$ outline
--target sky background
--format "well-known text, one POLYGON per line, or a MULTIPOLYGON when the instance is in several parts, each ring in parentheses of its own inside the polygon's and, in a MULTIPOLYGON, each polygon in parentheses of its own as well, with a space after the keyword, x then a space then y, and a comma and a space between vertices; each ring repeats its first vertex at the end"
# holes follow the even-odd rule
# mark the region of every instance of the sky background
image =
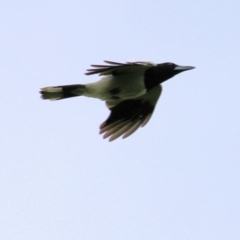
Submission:
POLYGON ((0 147, 0 240, 67 240, 71 239, 92 240, 148 240, 214 240, 240 240, 240 65, 240 1, 207 0, 197 1, 152 0, 146 1, 113 0, 65 1, 7 1, 1 0, 0 5, 0 78, 1 88, 0 147), (163 84, 163 92, 151 121, 126 140, 119 139, 110 143, 97 133, 99 126, 108 116, 109 112, 104 103, 95 99, 81 97, 57 102, 41 101, 38 91, 41 87, 63 84, 88 83, 100 79, 97 75, 86 77, 83 72, 92 64, 101 64, 105 60, 120 61, 151 61, 159 63, 170 61, 182 65, 191 65, 197 68, 176 76, 163 84))

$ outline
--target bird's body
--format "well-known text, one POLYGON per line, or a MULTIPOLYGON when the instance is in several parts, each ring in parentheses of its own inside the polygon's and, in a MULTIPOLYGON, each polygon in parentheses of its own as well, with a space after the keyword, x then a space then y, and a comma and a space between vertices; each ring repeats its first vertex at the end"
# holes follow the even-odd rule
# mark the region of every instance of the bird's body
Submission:
POLYGON ((98 98, 105 101, 118 100, 124 100, 132 98, 135 98, 142 95, 146 93, 146 91, 143 82, 142 76, 131 76, 130 74, 127 76, 122 75, 116 76, 106 76, 104 77, 100 80, 94 83, 86 84, 86 91, 83 96, 93 97, 98 98))
POLYGON ((78 96, 83 96, 97 98, 106 102, 107 106, 111 111, 109 118, 100 126, 100 133, 105 133, 104 138, 110 137, 110 142, 123 134, 123 139, 124 138, 130 135, 140 127, 146 125, 152 114, 155 106, 162 90, 161 83, 167 80, 180 72, 192 69, 195 67, 185 67, 170 63, 157 64, 149 62, 129 62, 125 64, 107 61, 104 61, 110 65, 92 65, 94 68, 87 70, 86 75, 98 74, 103 77, 98 81, 93 83, 48 87, 42 88, 40 92, 43 99, 58 100, 78 96))

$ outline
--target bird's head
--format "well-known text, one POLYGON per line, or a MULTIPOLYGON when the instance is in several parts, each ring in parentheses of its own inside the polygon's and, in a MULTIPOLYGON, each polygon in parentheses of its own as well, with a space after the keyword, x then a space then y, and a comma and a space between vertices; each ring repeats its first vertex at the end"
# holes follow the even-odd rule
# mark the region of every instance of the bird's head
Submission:
POLYGON ((182 66, 174 64, 175 63, 165 62, 167 63, 156 64, 156 65, 149 68, 145 73, 145 85, 147 89, 151 89, 151 88, 160 84, 178 74, 184 71, 190 70, 195 68, 196 67, 188 66, 182 66))
POLYGON ((166 63, 158 64, 157 65, 156 69, 157 67, 159 74, 160 77, 161 75, 162 80, 165 81, 170 78, 184 71, 190 70, 196 68, 192 66, 182 66, 169 62, 166 63))

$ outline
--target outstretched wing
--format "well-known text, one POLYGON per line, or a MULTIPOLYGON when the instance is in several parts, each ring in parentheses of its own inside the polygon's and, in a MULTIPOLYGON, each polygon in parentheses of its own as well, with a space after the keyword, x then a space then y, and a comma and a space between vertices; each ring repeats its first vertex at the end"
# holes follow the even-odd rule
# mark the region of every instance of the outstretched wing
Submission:
POLYGON ((107 105, 109 105, 111 112, 109 117, 100 126, 100 134, 104 133, 103 137, 104 139, 110 137, 108 141, 112 141, 119 137, 123 135, 123 139, 127 137, 134 133, 141 125, 141 127, 145 126, 150 119, 153 113, 156 104, 162 91, 161 84, 152 89, 142 96, 135 99, 131 99, 116 103, 116 105, 112 106, 111 102, 107 102, 107 105))
POLYGON ((90 69, 87 69, 86 75, 98 74, 101 75, 118 75, 122 73, 133 71, 136 69, 134 68, 144 67, 148 68, 152 66, 155 66, 156 64, 149 62, 133 62, 121 63, 109 61, 103 61, 109 65, 90 65, 94 68, 90 69))

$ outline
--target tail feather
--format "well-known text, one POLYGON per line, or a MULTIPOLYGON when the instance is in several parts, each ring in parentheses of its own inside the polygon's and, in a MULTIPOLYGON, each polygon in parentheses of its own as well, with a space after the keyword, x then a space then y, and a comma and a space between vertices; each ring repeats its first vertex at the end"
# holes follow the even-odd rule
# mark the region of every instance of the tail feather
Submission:
POLYGON ((76 84, 74 85, 67 85, 59 86, 45 87, 40 89, 41 98, 45 100, 45 99, 52 100, 57 100, 74 97, 83 95, 85 91, 86 85, 76 84))

